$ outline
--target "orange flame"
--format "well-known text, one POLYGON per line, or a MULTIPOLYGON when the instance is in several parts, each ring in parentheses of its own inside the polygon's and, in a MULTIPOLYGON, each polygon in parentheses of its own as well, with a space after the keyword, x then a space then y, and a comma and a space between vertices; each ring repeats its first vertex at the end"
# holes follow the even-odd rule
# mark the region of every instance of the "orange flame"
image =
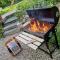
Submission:
POLYGON ((32 32, 46 32, 50 29, 52 24, 47 23, 43 22, 40 22, 36 20, 32 20, 29 25, 28 30, 32 32))

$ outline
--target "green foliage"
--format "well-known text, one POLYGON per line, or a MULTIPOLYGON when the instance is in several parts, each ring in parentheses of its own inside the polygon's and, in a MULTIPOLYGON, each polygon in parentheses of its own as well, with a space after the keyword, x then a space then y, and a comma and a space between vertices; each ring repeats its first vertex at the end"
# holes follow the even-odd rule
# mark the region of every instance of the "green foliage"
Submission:
POLYGON ((22 0, 0 0, 0 7, 4 8, 5 7, 9 6, 18 2, 22 0))
POLYGON ((8 0, 0 0, 0 7, 4 7, 10 5, 10 1, 8 0))
POLYGON ((0 23, 0 38, 4 37, 3 36, 3 27, 1 21, 0 23))
POLYGON ((23 0, 19 5, 18 3, 17 9, 21 11, 27 10, 28 9, 34 5, 34 1, 32 0, 23 0))
MULTIPOLYGON (((20 1, 22 1, 18 3, 5 8, 1 11, 0 10, 0 15, 13 10, 16 9, 19 9, 16 11, 21 12, 22 10, 22 13, 19 14, 23 14, 23 12, 23 11, 33 7, 34 6, 38 4, 40 7, 48 6, 52 6, 57 3, 56 1, 60 2, 58 1, 60 0, 21 0, 23 1, 19 0, 20 1), (16 8, 16 7, 17 7, 18 8, 16 8)), ((0 0, 0 7, 1 5, 1 1, 3 5, 4 4, 6 6, 5 4, 9 5, 7 3, 9 2, 6 0, 0 0)))
POLYGON ((18 18, 22 20, 25 14, 26 14, 26 10, 32 7, 35 3, 33 0, 24 0, 19 3, 21 4, 18 4, 17 9, 17 14, 18 18))
POLYGON ((34 5, 34 8, 38 7, 36 8, 40 7, 38 8, 49 7, 55 5, 57 2, 57 0, 24 0, 20 2, 17 7, 17 15, 19 18, 23 18, 24 14, 25 16, 25 11, 28 9, 33 8, 34 5))
POLYGON ((22 1, 21 1, 20 5, 19 3, 17 9, 19 10, 17 11, 21 11, 20 12, 28 9, 32 7, 37 5, 37 8, 39 4, 41 6, 39 7, 50 6, 54 6, 52 5, 56 4, 57 0, 24 0, 22 1))
POLYGON ((60 21, 57 26, 57 35, 59 46, 60 44, 60 21))
POLYGON ((16 8, 18 4, 14 4, 16 5, 12 5, 5 8, 0 11, 0 15, 1 15, 10 11, 15 10, 16 10, 16 8))
POLYGON ((58 0, 34 0, 36 4, 40 5, 40 7, 45 7, 46 6, 47 7, 55 5, 60 1, 58 0))

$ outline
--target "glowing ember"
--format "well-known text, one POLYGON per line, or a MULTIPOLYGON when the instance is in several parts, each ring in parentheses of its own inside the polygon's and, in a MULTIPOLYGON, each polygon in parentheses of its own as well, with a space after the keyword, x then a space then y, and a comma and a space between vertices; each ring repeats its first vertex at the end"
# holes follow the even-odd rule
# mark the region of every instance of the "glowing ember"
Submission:
POLYGON ((32 20, 28 26, 28 30, 32 32, 47 32, 52 26, 53 25, 48 23, 42 22, 37 21, 39 20, 32 20))

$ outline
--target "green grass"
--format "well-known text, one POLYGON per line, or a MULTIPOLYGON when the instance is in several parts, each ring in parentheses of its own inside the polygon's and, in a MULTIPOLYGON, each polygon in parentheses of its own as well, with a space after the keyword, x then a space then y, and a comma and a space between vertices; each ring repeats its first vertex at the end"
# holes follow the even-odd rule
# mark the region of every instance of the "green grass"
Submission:
POLYGON ((58 23, 57 28, 57 35, 59 46, 60 44, 60 23, 58 23))

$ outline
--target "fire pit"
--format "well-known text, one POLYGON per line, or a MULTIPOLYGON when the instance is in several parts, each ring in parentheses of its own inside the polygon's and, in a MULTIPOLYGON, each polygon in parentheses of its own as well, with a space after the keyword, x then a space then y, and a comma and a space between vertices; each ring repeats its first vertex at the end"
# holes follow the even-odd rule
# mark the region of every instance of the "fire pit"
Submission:
POLYGON ((57 25, 59 19, 59 11, 58 8, 55 6, 50 8, 43 8, 43 9, 33 9, 33 10, 27 10, 27 12, 30 18, 30 21, 27 22, 23 25, 24 27, 22 32, 20 32, 20 34, 15 38, 21 41, 25 44, 27 44, 30 47, 35 50, 38 48, 42 50, 45 52, 50 55, 51 58, 52 58, 52 53, 53 53, 53 51, 57 48, 59 48, 58 41, 57 41, 57 36, 56 36, 56 25, 57 25), (43 48, 41 48, 42 45, 46 46, 46 48, 43 49, 43 48), (53 42, 52 39, 54 35, 55 41, 53 42), (44 50, 45 49, 47 48, 48 51, 44 50), (52 41, 52 43, 50 41, 52 41), (51 47, 50 45, 52 45, 51 47), (56 44, 54 45, 54 44, 56 44), (50 43, 49 43, 50 42, 50 43), (51 43, 51 44, 50 43, 51 43), (45 45, 44 45, 45 44, 45 45))
POLYGON ((52 24, 44 23, 46 22, 41 22, 34 20, 32 20, 28 26, 29 27, 27 27, 30 32, 37 32, 46 33, 52 26, 52 24))
POLYGON ((30 22, 27 26, 25 26, 23 30, 30 33, 35 35, 39 37, 43 37, 41 38, 45 37, 42 35, 46 35, 44 34, 47 33, 53 26, 54 25, 47 22, 40 21, 33 18, 32 18, 30 22))

